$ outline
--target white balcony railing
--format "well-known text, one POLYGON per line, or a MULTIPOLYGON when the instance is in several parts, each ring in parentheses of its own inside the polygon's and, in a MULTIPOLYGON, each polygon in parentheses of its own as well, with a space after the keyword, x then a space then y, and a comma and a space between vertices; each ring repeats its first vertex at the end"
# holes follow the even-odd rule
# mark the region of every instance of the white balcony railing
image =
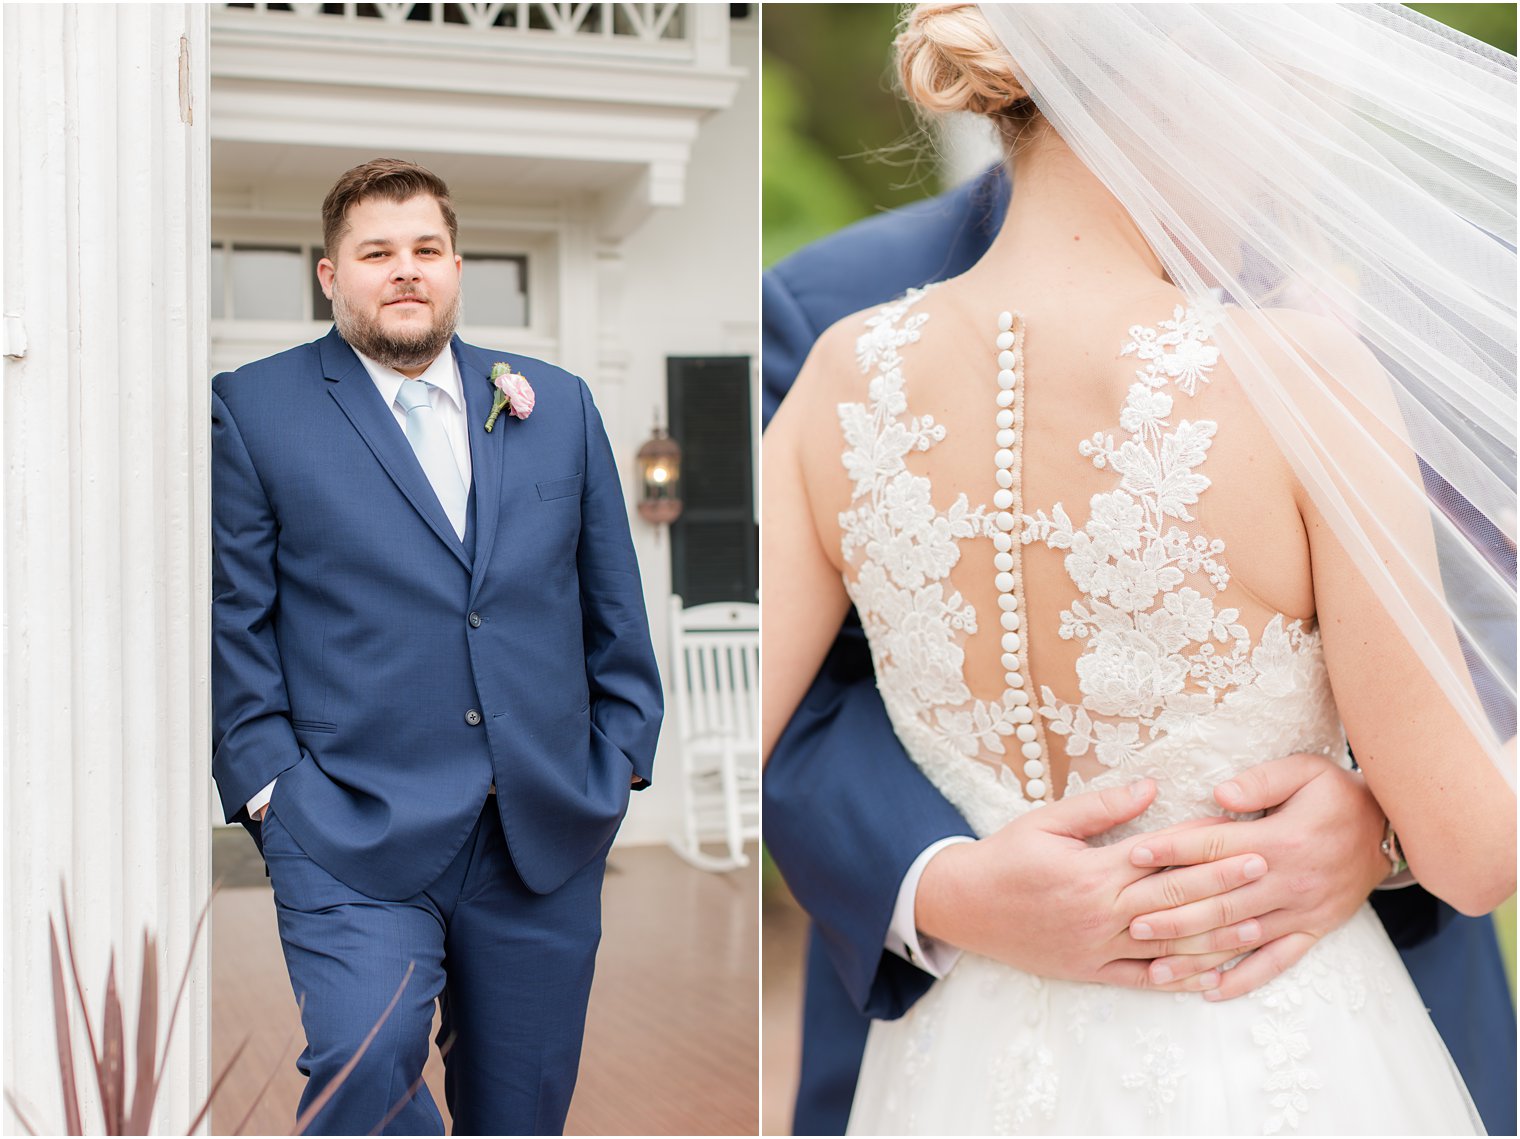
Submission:
POLYGON ((229 11, 254 11, 275 18, 312 21, 328 26, 343 20, 351 27, 389 27, 414 33, 429 27, 456 31, 486 31, 493 35, 506 35, 566 41, 656 45, 689 40, 691 33, 685 4, 604 2, 555 3, 531 2, 461 3, 420 3, 398 2, 364 3, 278 3, 257 2, 216 4, 229 11))

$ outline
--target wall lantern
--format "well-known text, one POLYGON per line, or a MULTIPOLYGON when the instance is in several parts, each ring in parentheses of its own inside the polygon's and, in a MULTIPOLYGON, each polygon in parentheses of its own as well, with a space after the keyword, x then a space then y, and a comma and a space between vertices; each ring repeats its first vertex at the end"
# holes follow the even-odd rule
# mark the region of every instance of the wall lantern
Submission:
POLYGON ((641 495, 637 510, 644 520, 654 525, 669 525, 680 516, 683 506, 681 495, 681 450, 678 444, 669 437, 657 421, 651 438, 640 447, 636 458, 641 484, 641 495))

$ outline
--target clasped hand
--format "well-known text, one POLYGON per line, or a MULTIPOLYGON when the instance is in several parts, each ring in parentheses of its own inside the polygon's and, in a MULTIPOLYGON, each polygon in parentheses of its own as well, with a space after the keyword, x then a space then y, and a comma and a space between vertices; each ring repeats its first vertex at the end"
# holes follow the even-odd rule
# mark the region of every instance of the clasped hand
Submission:
POLYGON ((1301 754, 1255 766, 1214 791, 1220 806, 1235 813, 1269 812, 1257 820, 1201 819, 1097 847, 1087 840, 1142 815, 1157 794, 1153 781, 1075 795, 1028 813, 978 842, 948 846, 930 861, 918 885, 915 917, 921 933, 1041 976, 1171 991, 1202 991, 1208 999, 1229 999, 1253 990, 1298 961, 1316 941, 1352 916, 1389 869, 1379 847, 1385 818, 1359 776, 1319 756, 1301 754), (1250 955, 1229 970, 1220 966, 1244 954, 1250 955))

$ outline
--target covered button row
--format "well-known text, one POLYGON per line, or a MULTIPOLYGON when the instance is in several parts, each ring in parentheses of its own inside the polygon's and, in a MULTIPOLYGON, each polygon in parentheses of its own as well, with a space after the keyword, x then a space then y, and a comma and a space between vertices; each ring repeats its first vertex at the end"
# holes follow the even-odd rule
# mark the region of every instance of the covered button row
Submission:
POLYGON ((1046 769, 1033 721, 1034 717, 1018 657, 1023 645, 1015 586, 1012 531, 1017 520, 1012 512, 1016 437, 1013 404, 1017 377, 1011 312, 999 314, 998 365, 996 480, 998 487, 993 500, 996 509, 994 534, 996 579, 1002 636, 1004 678, 1014 707, 1011 715, 1024 760, 1023 770, 1028 798, 1042 800, 1047 789, 1044 778, 1046 769))

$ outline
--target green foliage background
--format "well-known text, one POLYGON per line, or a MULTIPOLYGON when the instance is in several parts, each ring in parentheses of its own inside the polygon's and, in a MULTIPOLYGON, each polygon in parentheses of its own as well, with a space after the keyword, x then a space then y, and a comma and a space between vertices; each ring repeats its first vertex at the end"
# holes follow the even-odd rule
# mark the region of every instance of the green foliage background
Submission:
MULTIPOLYGON (((897 4, 789 3, 762 7, 763 159, 763 258, 768 266, 803 245, 872 213, 900 206, 941 191, 931 139, 920 129, 913 110, 897 97, 891 63, 891 44, 901 8, 897 4)), ((1513 54, 1516 49, 1516 7, 1512 4, 1411 4, 1416 10, 1513 54)))
MULTIPOLYGON (((901 8, 894 4, 798 4, 768 4, 762 8, 763 160, 763 259, 768 266, 805 244, 872 213, 898 207, 941 191, 932 142, 919 126, 913 110, 897 96, 889 51, 901 8)), ((1486 3, 1411 4, 1420 12, 1512 54, 1516 51, 1516 5, 1486 3)), ((1516 906, 1513 897, 1495 915, 1513 993, 1515 988, 1516 906)))

